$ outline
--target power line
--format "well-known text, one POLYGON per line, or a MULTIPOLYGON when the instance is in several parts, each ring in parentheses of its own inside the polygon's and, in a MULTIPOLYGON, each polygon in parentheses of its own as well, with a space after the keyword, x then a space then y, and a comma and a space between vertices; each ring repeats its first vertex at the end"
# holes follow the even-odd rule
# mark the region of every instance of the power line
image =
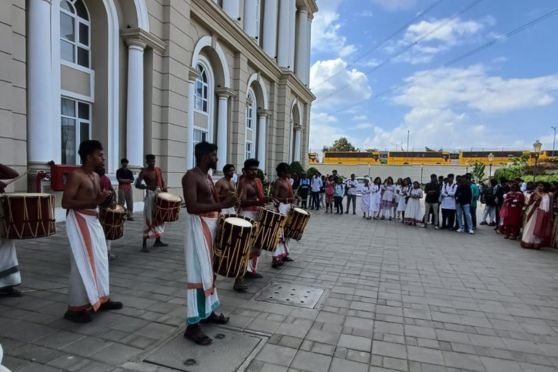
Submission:
MULTIPOLYGON (((422 17, 428 13, 440 4, 446 0, 437 0, 424 10, 420 12, 414 17, 399 28, 393 32, 379 44, 373 48, 369 50, 357 57, 348 64, 347 67, 348 68, 354 67, 356 63, 380 48, 381 47, 396 36, 396 35, 405 30, 417 20, 422 17)), ((337 72, 329 77, 325 80, 320 83, 317 87, 321 86, 332 79, 334 77, 340 74, 342 72, 337 72)))
MULTIPOLYGON (((526 23, 519 26, 504 34, 503 37, 498 37, 457 57, 450 60, 440 65, 438 68, 449 66, 469 57, 494 45, 500 42, 507 40, 520 33, 529 29, 539 23, 558 14, 558 8, 556 8, 526 23)), ((336 112, 344 112, 367 101, 372 97, 358 101, 336 112)), ((395 90, 398 87, 391 87, 374 96, 374 98, 382 97, 395 90)))
MULTIPOLYGON (((422 35, 411 43, 406 46, 398 52, 385 59, 375 66, 368 70, 361 71, 364 73, 368 74, 373 72, 388 64, 401 55, 418 44, 429 36, 441 29, 450 23, 455 19, 476 6, 484 0, 475 0, 467 6, 461 10, 459 12, 455 13, 444 22, 443 22, 428 32, 422 35)), ((333 92, 321 98, 322 101, 334 96, 347 89, 352 84, 346 84, 339 88, 333 92)))

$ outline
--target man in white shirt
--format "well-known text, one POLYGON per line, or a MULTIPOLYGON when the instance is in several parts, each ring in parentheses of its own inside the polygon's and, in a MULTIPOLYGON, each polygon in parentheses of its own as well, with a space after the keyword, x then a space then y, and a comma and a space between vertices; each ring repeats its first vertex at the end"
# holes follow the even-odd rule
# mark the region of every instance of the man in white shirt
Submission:
POLYGON ((315 209, 319 210, 320 205, 319 196, 320 191, 323 185, 322 183, 321 176, 318 172, 312 177, 311 184, 311 210, 315 209))
POLYGON ((348 214, 349 212, 351 202, 352 200, 353 208, 353 215, 356 214, 356 199, 358 188, 358 182, 355 178, 355 174, 351 174, 351 178, 345 182, 345 186, 347 198, 347 203, 346 212, 344 213, 348 214))
POLYGON ((458 186, 454 182, 454 174, 448 174, 447 178, 447 182, 443 186, 441 192, 442 228, 443 229, 453 229, 455 221, 456 205, 455 194, 458 186))

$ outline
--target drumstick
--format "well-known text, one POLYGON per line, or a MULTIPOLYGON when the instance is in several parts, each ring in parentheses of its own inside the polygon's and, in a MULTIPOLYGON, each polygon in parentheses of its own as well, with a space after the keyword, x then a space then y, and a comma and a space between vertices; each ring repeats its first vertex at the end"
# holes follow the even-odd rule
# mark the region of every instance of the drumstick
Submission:
POLYGON ((23 173, 17 177, 5 183, 6 187, 7 186, 16 181, 20 179, 28 173, 26 172, 23 173))

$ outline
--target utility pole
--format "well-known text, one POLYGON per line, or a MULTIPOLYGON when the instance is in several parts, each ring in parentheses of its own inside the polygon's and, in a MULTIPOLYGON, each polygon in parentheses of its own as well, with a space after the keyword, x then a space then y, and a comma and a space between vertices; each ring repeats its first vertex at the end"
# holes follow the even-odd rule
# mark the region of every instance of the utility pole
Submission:
POLYGON ((408 153, 409 149, 409 142, 410 130, 408 130, 407 133, 407 146, 406 150, 408 153))
POLYGON ((551 126, 551 130, 552 128, 554 132, 553 140, 552 155, 553 156, 555 156, 555 149, 556 139, 556 135, 557 127, 555 126, 551 126))

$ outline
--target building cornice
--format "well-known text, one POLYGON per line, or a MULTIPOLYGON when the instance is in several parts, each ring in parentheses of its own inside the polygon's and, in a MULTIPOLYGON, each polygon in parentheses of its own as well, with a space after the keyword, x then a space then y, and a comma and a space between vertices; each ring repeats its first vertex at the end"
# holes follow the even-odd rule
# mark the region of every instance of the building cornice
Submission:
POLYGON ((142 43, 159 52, 162 52, 166 49, 167 45, 166 43, 155 35, 142 29, 138 28, 130 28, 121 31, 121 37, 125 39, 127 42, 130 41, 129 43, 142 43))
POLYGON ((287 85, 290 89, 292 91, 298 95, 305 103, 310 103, 314 101, 316 97, 307 86, 302 83, 295 75, 292 71, 284 70, 283 69, 281 79, 279 84, 283 85, 287 85))
POLYGON ((275 60, 268 56, 255 40, 247 35, 237 22, 229 17, 219 6, 212 1, 202 0, 192 0, 191 11, 197 22, 201 23, 214 32, 221 43, 229 46, 235 51, 241 52, 247 56, 250 63, 254 65, 262 74, 271 80, 279 83, 283 80, 289 82, 289 86, 300 98, 308 103, 312 102, 316 98, 307 86, 302 83, 294 73, 280 67, 275 60))

